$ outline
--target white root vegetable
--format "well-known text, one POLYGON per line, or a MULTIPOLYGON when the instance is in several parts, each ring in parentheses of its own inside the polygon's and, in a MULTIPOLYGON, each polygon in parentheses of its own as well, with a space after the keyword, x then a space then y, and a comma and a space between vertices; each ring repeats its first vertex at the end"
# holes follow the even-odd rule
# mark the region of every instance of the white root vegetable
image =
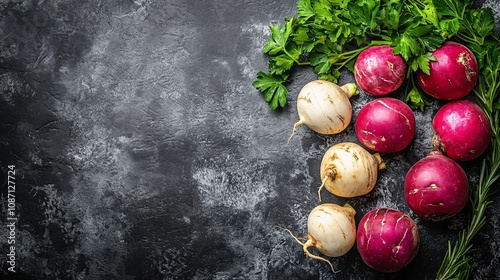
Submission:
POLYGON ((364 195, 370 192, 376 184, 379 170, 385 169, 386 166, 379 153, 371 154, 357 143, 346 142, 336 144, 330 147, 325 153, 322 160, 320 170, 320 175, 322 179, 322 183, 318 191, 319 200, 321 200, 321 191, 323 187, 336 196, 349 198, 364 195))
POLYGON ((318 133, 328 135, 340 133, 350 124, 352 117, 352 107, 349 98, 360 93, 354 83, 350 83, 340 86, 328 81, 322 80, 314 80, 305 85, 298 94, 297 101, 297 110, 299 117, 299 121, 294 124, 292 134, 289 139, 293 137, 297 127, 303 124, 318 133))
POLYGON ((350 205, 346 204, 343 206, 331 203, 325 203, 317 206, 309 213, 307 225, 308 229, 308 236, 306 242, 302 242, 288 230, 287 230, 292 236, 302 247, 307 257, 317 260, 320 260, 328 263, 333 272, 337 272, 334 268, 330 261, 323 257, 312 254, 309 250, 310 247, 314 247, 322 254, 329 257, 339 257, 345 255, 354 246, 356 238, 356 228, 355 217, 356 211, 350 205))

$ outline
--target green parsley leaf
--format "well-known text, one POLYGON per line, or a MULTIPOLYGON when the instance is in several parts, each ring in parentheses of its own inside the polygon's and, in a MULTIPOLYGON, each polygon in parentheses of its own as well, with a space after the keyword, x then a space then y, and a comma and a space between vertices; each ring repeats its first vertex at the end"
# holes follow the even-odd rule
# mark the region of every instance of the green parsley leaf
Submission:
POLYGON ((454 18, 450 19, 444 19, 440 21, 439 26, 441 30, 441 35, 444 37, 448 38, 453 36, 456 35, 459 30, 460 26, 460 24, 458 18, 454 18))
POLYGON ((358 0, 357 3, 349 5, 347 8, 349 12, 350 19, 355 25, 360 26, 364 26, 366 30, 374 30, 377 26, 376 17, 378 12, 380 8, 380 1, 360 1, 358 0))
POLYGON ((438 1, 433 1, 437 13, 442 17, 462 18, 465 13, 467 6, 471 5, 470 4, 470 1, 466 0, 467 1, 447 0, 440 0, 438 1))
POLYGON ((315 12, 311 4, 311 0, 300 0, 297 5, 298 5, 298 17, 301 24, 302 24, 306 23, 309 19, 315 16, 315 12))
POLYGON ((273 110, 278 108, 278 106, 283 107, 285 106, 287 97, 289 93, 285 86, 283 84, 287 77, 286 75, 277 77, 260 71, 258 71, 256 80, 252 84, 252 86, 264 94, 264 98, 265 100, 273 110))
POLYGON ((491 9, 479 9, 467 14, 467 19, 471 24, 473 29, 479 36, 484 37, 491 33, 495 26, 493 14, 491 9))
POLYGON ((405 102, 413 109, 417 109, 421 111, 424 111, 425 106, 430 104, 429 103, 429 102, 425 100, 422 93, 415 87, 414 87, 406 94, 405 98, 405 102))
POLYGON ((412 60, 410 66, 412 70, 412 71, 416 71, 419 69, 424 73, 428 75, 430 74, 430 61, 437 61, 437 59, 430 53, 426 53, 426 54, 419 56, 412 60))
POLYGON ((263 47, 263 52, 271 55, 275 55, 284 50, 285 50, 288 40, 290 36, 293 31, 293 26, 295 21, 293 17, 289 19, 286 19, 286 24, 282 27, 276 24, 270 26, 271 35, 266 43, 263 47))

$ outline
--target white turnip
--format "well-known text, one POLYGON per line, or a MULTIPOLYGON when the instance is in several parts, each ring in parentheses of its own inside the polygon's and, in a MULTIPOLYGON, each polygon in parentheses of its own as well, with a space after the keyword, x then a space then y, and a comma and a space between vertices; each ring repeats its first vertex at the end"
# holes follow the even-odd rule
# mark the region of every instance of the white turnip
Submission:
POLYGON ((457 161, 466 161, 474 159, 478 157, 486 151, 490 142, 491 136, 491 127, 488 118, 482 109, 475 103, 469 100, 457 100, 448 102, 440 108, 432 120, 432 124, 434 131, 433 143, 434 147, 441 150, 447 156, 457 161))
POLYGON ((354 126, 356 135, 362 144, 372 151, 383 153, 389 153, 401 151, 409 145, 413 139, 416 126, 414 113, 408 105, 402 101, 398 99, 387 97, 382 97, 369 102, 359 110, 354 126))
POLYGON ((370 267, 381 272, 395 272, 400 270, 409 264, 418 253, 420 242, 419 232, 416 223, 407 215, 395 209, 383 208, 378 208, 370 211, 363 216, 359 223, 356 242, 358 251, 363 261, 370 267))
POLYGON ((435 221, 441 221, 457 214, 466 206, 469 196, 469 189, 468 178, 462 167, 455 161, 445 156, 439 151, 431 151, 428 155, 413 165, 409 170, 405 178, 404 187, 404 196, 409 206, 414 213, 424 219, 435 221))
POLYGON ((318 195, 323 187, 333 194, 342 197, 349 198, 364 195, 370 192, 376 184, 378 176, 378 171, 385 168, 385 164, 378 153, 372 154, 359 145, 354 143, 347 142, 336 144, 330 147, 325 153, 322 159, 320 173, 322 180, 322 184, 318 191, 318 195))
POLYGON ((445 100, 454 100, 462 98, 469 94, 476 84, 478 79, 478 65, 474 54, 465 46, 456 42, 450 41, 446 41, 431 54, 437 59, 429 62, 430 71, 428 75, 420 70, 416 71, 417 80, 420 87, 426 93, 435 98, 445 100))
POLYGON ((330 261, 323 257, 312 254, 309 250, 310 247, 314 247, 322 254, 329 257, 339 257, 344 255, 354 246, 356 238, 356 229, 355 216, 356 212, 351 206, 347 204, 343 206, 331 203, 326 203, 316 206, 309 214, 307 223, 308 233, 307 242, 302 242, 289 231, 293 238, 302 246, 306 256, 310 258, 327 262, 335 273, 335 271, 330 261))
POLYGON ((361 52, 356 60, 354 67, 354 77, 359 87, 365 92, 371 95, 377 96, 381 96, 389 94, 395 91, 403 84, 408 66, 406 62, 401 55, 395 55, 392 48, 386 44, 381 46, 372 46, 361 52))
POLYGON ((296 128, 303 124, 318 133, 328 135, 340 133, 350 124, 352 117, 352 107, 349 98, 359 93, 357 87, 354 83, 350 83, 340 86, 328 81, 320 80, 315 80, 306 84, 301 90, 297 98, 297 110, 299 117, 299 121, 294 124, 291 138, 295 132, 296 128))

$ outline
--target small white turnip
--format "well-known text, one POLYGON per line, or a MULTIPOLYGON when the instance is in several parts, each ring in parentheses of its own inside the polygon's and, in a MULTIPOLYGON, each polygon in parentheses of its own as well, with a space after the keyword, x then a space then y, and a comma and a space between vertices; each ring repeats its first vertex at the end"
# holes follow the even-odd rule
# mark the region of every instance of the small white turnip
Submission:
POLYGON ((371 154, 357 143, 345 142, 333 145, 326 151, 322 159, 320 173, 322 180, 322 184, 318 191, 319 196, 321 201, 320 191, 323 187, 333 194, 342 197, 349 198, 364 195, 370 192, 376 184, 378 177, 378 172, 386 167, 379 153, 371 154))
POLYGON ((322 254, 328 257, 339 257, 345 255, 354 246, 356 239, 356 228, 355 217, 356 211, 351 206, 347 204, 343 206, 331 203, 325 203, 317 206, 309 213, 307 222, 308 234, 306 242, 302 242, 288 230, 287 230, 297 242, 301 245, 306 256, 313 259, 327 262, 332 270, 336 272, 330 261, 323 257, 312 254, 309 250, 310 247, 314 247, 322 254))
POLYGON ((360 109, 356 118, 354 127, 356 135, 362 144, 370 150, 381 153, 389 153, 398 152, 404 149, 412 142, 415 132, 416 125, 414 113, 408 105, 399 99, 387 97, 382 97, 369 102, 360 109))
POLYGON ((354 67, 354 77, 359 87, 365 92, 374 96, 381 96, 389 94, 398 89, 404 82, 408 66, 406 62, 402 56, 394 54, 392 47, 385 45, 380 46, 372 46, 361 52, 356 60, 354 67))
POLYGON ((417 254, 420 244, 419 232, 416 223, 409 216, 398 210, 386 208, 378 208, 370 211, 363 216, 359 224, 357 234, 357 248, 363 261, 370 267, 381 272, 395 272, 401 270, 411 262, 417 254))
POLYGON ((306 84, 299 93, 297 99, 297 109, 299 121, 294 124, 292 134, 290 140, 294 134, 297 127, 303 124, 318 133, 326 135, 337 134, 343 131, 350 124, 352 117, 352 107, 349 98, 360 93, 354 83, 350 83, 340 86, 328 81, 322 80, 315 80, 306 84))
POLYGON ((457 161, 466 161, 474 159, 478 157, 484 153, 488 147, 491 139, 491 126, 488 118, 482 109, 475 103, 469 100, 455 100, 447 103, 440 108, 432 120, 432 126, 434 130, 433 145, 435 148, 441 150, 447 156, 457 161))
POLYGON ((431 151, 427 156, 421 159, 410 168, 405 178, 404 187, 404 193, 405 199, 413 212, 420 217, 427 220, 440 221, 448 218, 457 214, 466 206, 469 196, 469 189, 468 178, 462 167, 455 161, 445 156, 439 151, 431 151))

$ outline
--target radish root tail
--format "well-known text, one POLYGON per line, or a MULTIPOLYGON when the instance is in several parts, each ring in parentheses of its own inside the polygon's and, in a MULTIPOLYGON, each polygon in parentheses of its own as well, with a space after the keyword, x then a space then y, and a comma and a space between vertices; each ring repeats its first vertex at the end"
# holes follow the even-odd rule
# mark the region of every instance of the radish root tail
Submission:
POLYGON ((294 124, 293 128, 292 133, 289 138, 287 142, 288 145, 294 135, 297 127, 303 124, 304 122, 303 118, 302 120, 301 118, 299 121, 294 124))
POLYGON ((308 248, 313 247, 314 247, 314 242, 312 239, 308 239, 308 241, 307 242, 303 244, 303 249, 307 257, 317 260, 323 261, 329 264, 330 267, 333 273, 336 273, 341 272, 335 270, 331 262, 323 257, 317 256, 309 252, 308 248))

